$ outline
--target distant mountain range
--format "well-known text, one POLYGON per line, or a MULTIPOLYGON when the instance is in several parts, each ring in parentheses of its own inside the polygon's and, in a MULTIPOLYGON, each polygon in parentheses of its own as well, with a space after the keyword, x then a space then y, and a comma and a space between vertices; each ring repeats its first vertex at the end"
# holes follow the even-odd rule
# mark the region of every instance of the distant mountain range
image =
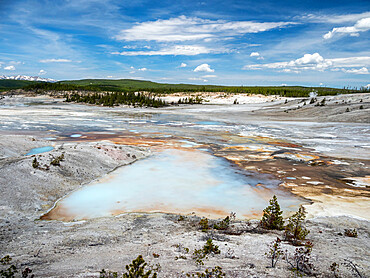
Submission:
POLYGON ((57 80, 52 79, 48 78, 44 78, 37 76, 28 76, 24 75, 10 76, 0 75, 0 80, 20 80, 31 81, 48 82, 56 82, 57 80))

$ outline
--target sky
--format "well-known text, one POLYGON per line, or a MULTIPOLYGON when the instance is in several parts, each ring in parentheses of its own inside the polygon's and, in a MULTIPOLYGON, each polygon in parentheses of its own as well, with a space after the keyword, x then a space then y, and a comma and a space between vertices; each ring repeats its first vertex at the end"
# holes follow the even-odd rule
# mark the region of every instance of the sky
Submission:
POLYGON ((360 87, 370 85, 370 1, 346 0, 327 1, 317 0, 262 1, 248 0, 220 1, 166 0, 158 1, 130 0, 49 0, 0 0, 0 75, 28 75, 63 80, 93 78, 120 79, 126 78, 168 83, 212 84, 229 85, 288 85, 346 87, 360 87))

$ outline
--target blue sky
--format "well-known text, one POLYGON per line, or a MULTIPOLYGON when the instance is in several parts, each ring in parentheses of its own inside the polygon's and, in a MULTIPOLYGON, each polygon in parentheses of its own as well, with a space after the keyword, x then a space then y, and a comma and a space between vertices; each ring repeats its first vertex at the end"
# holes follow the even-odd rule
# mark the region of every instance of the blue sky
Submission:
POLYGON ((20 74, 53 78, 58 80, 92 78, 133 78, 168 83, 214 84, 235 85, 293 85, 341 87, 346 86, 365 86, 370 84, 370 1, 314 1, 191 1, 179 1, 74 0, 64 1, 0 0, 0 75, 16 75, 20 74))

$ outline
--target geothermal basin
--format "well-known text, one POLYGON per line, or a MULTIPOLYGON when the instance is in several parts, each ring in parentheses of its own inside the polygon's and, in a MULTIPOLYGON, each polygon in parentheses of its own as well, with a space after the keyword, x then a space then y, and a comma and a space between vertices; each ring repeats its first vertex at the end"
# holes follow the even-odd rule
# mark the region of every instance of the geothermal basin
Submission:
POLYGON ((238 217, 249 217, 259 215, 273 194, 278 195, 280 203, 284 209, 291 210, 296 209, 299 204, 303 203, 301 198, 298 198, 292 194, 278 189, 279 181, 270 176, 255 173, 247 175, 240 173, 227 160, 212 155, 206 151, 191 149, 187 150, 171 149, 165 149, 147 158, 130 165, 118 169, 102 178, 95 181, 68 195, 62 199, 47 213, 40 219, 49 220, 60 220, 65 221, 89 219, 99 217, 118 215, 127 212, 162 212, 182 214, 194 214, 214 218, 224 217, 234 211, 238 217))

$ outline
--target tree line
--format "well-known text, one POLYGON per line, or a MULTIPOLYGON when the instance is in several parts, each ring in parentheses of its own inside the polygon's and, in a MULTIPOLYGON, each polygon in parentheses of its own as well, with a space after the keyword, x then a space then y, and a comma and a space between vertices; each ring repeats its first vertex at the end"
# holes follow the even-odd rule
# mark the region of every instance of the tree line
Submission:
POLYGON ((111 93, 97 93, 81 94, 79 93, 65 94, 66 102, 81 102, 90 104, 108 106, 113 107, 122 104, 131 106, 146 107, 152 107, 157 108, 162 107, 167 105, 166 101, 153 97, 147 96, 142 93, 126 92, 115 92, 111 93))
POLYGON ((23 90, 33 91, 37 93, 41 93, 45 91, 59 91, 92 92, 120 92, 125 93, 144 92, 148 92, 155 95, 165 95, 182 92, 186 93, 207 92, 219 92, 237 94, 250 94, 273 95, 279 95, 285 97, 308 97, 311 91, 316 92, 318 96, 369 92, 370 88, 363 87, 359 88, 352 88, 346 87, 341 89, 322 87, 283 87, 255 87, 233 86, 196 85, 184 84, 158 84, 156 82, 154 87, 146 87, 139 83, 128 86, 119 85, 119 83, 105 84, 78 85, 65 82, 57 82, 53 83, 43 82, 41 83, 35 83, 24 87, 23 90))

